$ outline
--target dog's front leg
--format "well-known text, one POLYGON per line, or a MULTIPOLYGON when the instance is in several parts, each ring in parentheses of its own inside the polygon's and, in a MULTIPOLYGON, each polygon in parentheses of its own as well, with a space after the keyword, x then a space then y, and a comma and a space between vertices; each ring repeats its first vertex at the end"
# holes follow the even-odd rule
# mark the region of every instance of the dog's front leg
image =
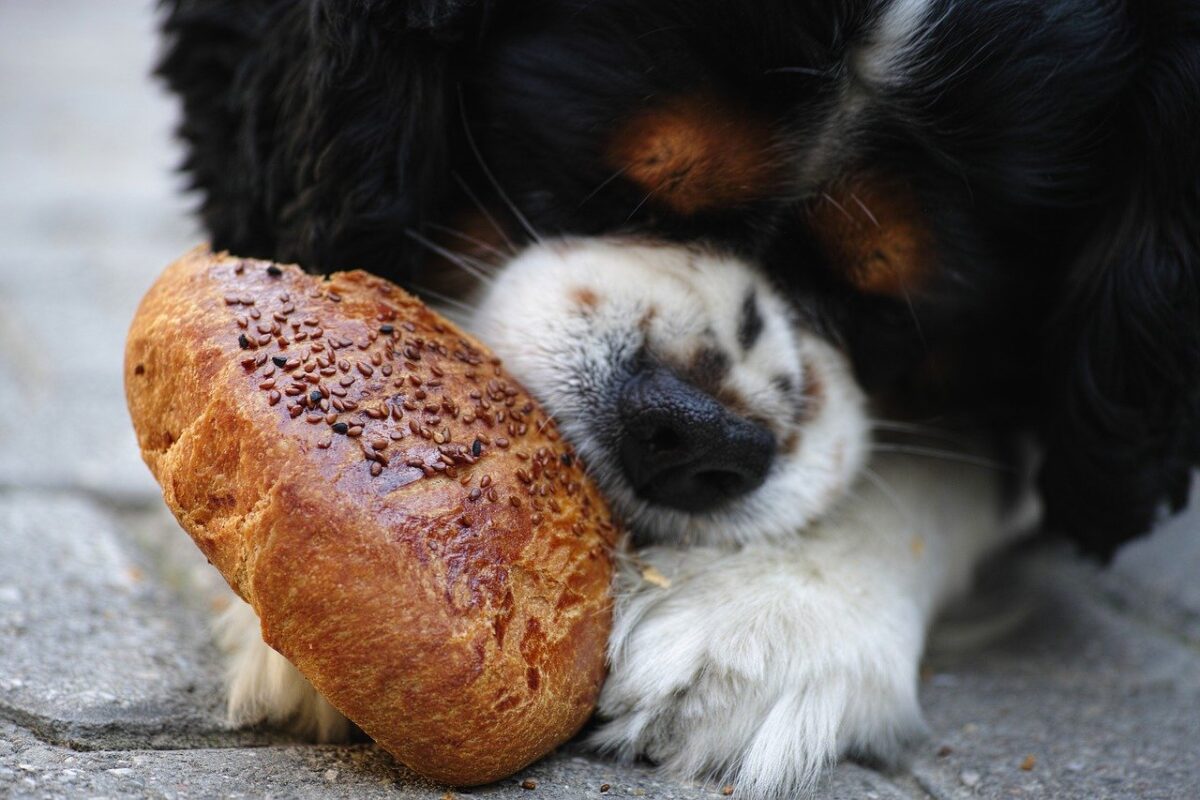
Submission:
POLYGON ((735 549, 654 547, 641 551, 618 578, 616 624, 610 647, 611 672, 600 702, 604 723, 592 740, 603 749, 627 756, 644 755, 676 774, 736 781, 741 797, 789 798, 812 788, 823 767, 845 753, 895 761, 906 741, 924 729, 917 701, 918 665, 929 623, 944 599, 965 588, 978 559, 1010 538, 1017 526, 1001 509, 997 474, 985 467, 906 458, 879 459, 840 510, 825 521, 785 542, 761 543, 735 549))

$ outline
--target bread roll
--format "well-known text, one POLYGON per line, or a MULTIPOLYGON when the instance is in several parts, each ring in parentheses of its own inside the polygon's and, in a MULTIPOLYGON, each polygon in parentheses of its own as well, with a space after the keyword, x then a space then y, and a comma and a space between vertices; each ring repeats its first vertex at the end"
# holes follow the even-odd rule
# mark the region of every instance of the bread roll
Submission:
POLYGON ((601 684, 610 616, 611 553, 615 534, 608 510, 550 419, 480 344, 391 283, 358 271, 313 278, 298 268, 214 254, 201 247, 169 267, 143 299, 128 336, 125 365, 127 400, 142 452, 177 520, 234 589, 260 614, 265 641, 291 661, 331 703, 412 770, 439 781, 463 786, 508 776, 569 738, 588 718, 601 684))

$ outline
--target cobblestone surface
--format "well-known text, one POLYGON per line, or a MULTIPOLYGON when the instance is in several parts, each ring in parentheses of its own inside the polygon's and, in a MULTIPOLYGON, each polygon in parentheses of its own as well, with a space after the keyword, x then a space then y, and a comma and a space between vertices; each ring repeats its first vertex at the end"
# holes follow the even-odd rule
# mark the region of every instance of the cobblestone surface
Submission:
MULTIPOLYGON (((372 746, 317 747, 269 730, 232 730, 222 721, 218 661, 207 622, 226 594, 222 582, 165 512, 129 431, 119 376, 123 336, 138 299, 157 271, 198 239, 170 168, 177 156, 168 141, 173 106, 145 77, 154 50, 149 3, 121 1, 0 2, 0 342, 0 619, 0 797, 352 797, 443 798, 447 790, 421 783, 372 746)), ((993 573, 1000 594, 971 615, 941 629, 921 688, 932 734, 896 774, 848 763, 837 768, 819 793, 822 798, 1192 798, 1200 776, 1200 514, 1167 522, 1156 535, 1125 550, 1111 570, 1101 573, 1058 551, 1023 559, 993 573)), ((602 796, 672 798, 721 797, 721 787, 674 782, 642 767, 617 766, 571 746, 507 781, 450 797, 567 798, 602 796)))

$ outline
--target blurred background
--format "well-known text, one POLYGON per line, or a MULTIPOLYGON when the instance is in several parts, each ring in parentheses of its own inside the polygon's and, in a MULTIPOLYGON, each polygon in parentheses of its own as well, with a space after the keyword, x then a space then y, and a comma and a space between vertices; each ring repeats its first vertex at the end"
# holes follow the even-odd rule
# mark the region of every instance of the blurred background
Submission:
MULTIPOLYGON (((190 217, 171 135, 175 104, 149 76, 156 49, 152 4, 139 0, 0 0, 0 796, 181 796, 251 795, 443 797, 442 790, 421 785, 371 747, 306 747, 270 730, 230 731, 222 720, 218 660, 208 627, 212 609, 226 600, 219 579, 163 509, 157 487, 140 460, 125 409, 121 373, 124 334, 139 299, 161 268, 203 238, 190 217)), ((1031 614, 991 636, 965 643, 961 626, 947 627, 923 672, 922 693, 932 732, 908 767, 892 774, 849 763, 834 772, 822 796, 901 798, 954 797, 1195 798, 1200 784, 1200 510, 1126 549, 1107 572, 1056 549, 1016 561, 989 581, 1006 608, 1016 599, 1031 614)), ((611 796, 718 797, 722 787, 671 783, 642 767, 622 768, 571 748, 476 796, 529 796, 519 782, 533 779, 542 798, 591 796, 606 782, 611 796)))

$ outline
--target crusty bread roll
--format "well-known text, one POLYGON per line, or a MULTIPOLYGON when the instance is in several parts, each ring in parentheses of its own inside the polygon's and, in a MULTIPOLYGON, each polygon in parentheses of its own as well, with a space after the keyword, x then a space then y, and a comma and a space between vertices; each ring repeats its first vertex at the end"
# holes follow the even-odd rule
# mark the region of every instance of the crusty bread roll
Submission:
POLYGON ((265 641, 293 662, 329 701, 411 769, 436 780, 463 786, 508 776, 570 737, 587 720, 601 684, 610 616, 611 553, 615 532, 605 505, 547 416, 481 345, 392 284, 359 271, 313 278, 296 267, 213 254, 201 247, 169 267, 143 299, 128 336, 125 367, 127 400, 143 454, 176 518, 238 594, 259 612, 265 641))

